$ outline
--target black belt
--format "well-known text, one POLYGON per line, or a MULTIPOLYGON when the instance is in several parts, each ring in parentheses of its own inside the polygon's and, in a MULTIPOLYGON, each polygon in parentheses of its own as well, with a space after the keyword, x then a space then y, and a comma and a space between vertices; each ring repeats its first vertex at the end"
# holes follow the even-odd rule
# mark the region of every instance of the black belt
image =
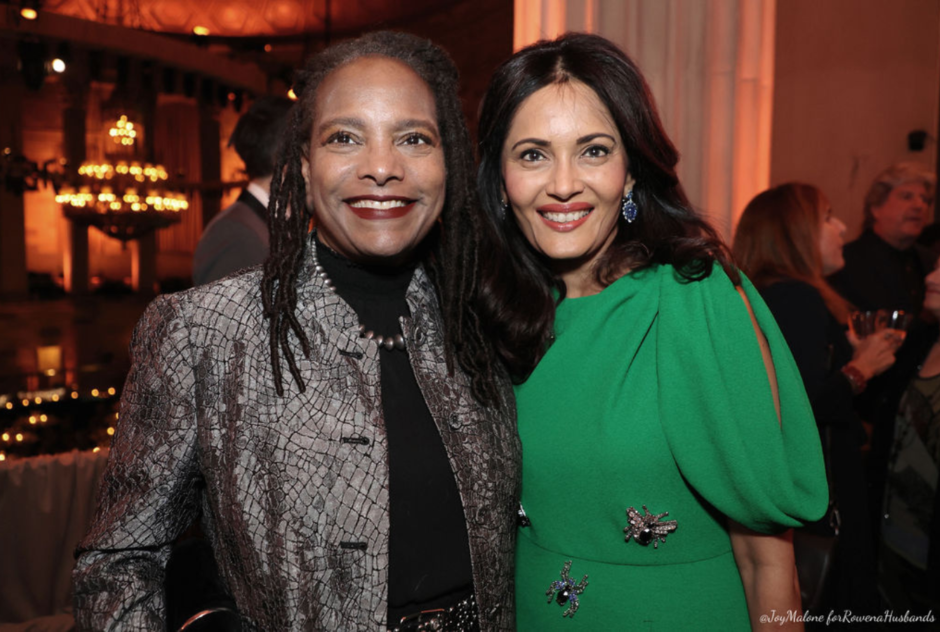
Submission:
POLYGON ((479 617, 474 597, 472 594, 451 607, 422 611, 402 618, 398 624, 387 626, 388 632, 435 631, 448 632, 480 632, 479 617))

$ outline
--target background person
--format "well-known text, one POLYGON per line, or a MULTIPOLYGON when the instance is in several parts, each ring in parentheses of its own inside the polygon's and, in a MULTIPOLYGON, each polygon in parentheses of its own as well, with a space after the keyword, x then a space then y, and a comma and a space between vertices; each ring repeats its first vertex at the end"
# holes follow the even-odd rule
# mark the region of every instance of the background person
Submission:
POLYGON ((761 615, 800 609, 792 547, 786 529, 820 517, 826 508, 827 488, 812 412, 779 330, 752 285, 742 283, 714 229, 693 211, 676 177, 677 152, 665 134, 641 72, 616 46, 596 35, 570 34, 520 50, 497 70, 485 95, 479 126, 479 188, 489 227, 479 296, 496 351, 514 374, 523 454, 522 506, 526 515, 517 542, 516 606, 519 630, 747 630, 761 626, 761 615))
POLYGON ((885 471, 893 435, 893 426, 901 395, 912 377, 936 334, 936 325, 931 316, 922 313, 925 292, 924 279, 937 259, 931 250, 915 242, 930 221, 936 176, 918 163, 899 163, 889 167, 877 175, 865 196, 863 234, 844 248, 845 267, 828 279, 838 292, 859 310, 903 310, 914 315, 904 343, 898 351, 895 365, 872 382, 856 405, 864 420, 873 424, 867 467, 870 489, 869 504, 873 511, 871 520, 876 533, 881 523, 880 506, 883 496, 885 471))
POLYGON ((406 34, 377 33, 331 47, 310 60, 294 84, 299 97, 275 171, 270 209, 271 253, 263 267, 179 294, 159 297, 146 311, 133 337, 132 367, 93 526, 82 545, 75 573, 75 609, 80 628, 163 629, 162 579, 170 544, 201 510, 202 523, 246 629, 270 631, 289 629, 333 630, 418 629, 504 630, 512 627, 513 534, 518 496, 519 447, 508 380, 493 366, 465 373, 454 349, 479 351, 462 290, 473 270, 458 263, 476 257, 473 239, 444 240, 442 234, 474 236, 473 162, 457 92, 457 72, 445 53, 431 43, 406 34), (318 233, 307 232, 314 215, 318 233))
POLYGON ((236 201, 213 218, 205 228, 194 253, 193 270, 194 285, 199 285, 220 279, 240 269, 262 264, 269 253, 269 238, 267 212, 274 166, 280 151, 280 144, 293 102, 285 97, 266 95, 258 98, 239 120, 229 140, 228 147, 233 147, 243 162, 249 182, 236 201))
MULTIPOLYGON (((871 531, 861 448, 868 439, 852 402, 870 379, 890 368, 901 336, 892 332, 881 332, 860 340, 847 337, 846 325, 851 306, 828 285, 824 278, 844 266, 842 249, 845 226, 833 213, 830 203, 819 189, 809 184, 787 183, 762 192, 749 202, 738 223, 733 248, 735 259, 761 293, 781 329, 802 376, 829 461, 835 500, 842 519, 835 566, 829 575, 830 585, 823 588, 830 600, 820 606, 823 611, 851 609, 854 613, 876 612, 879 604, 874 540, 871 531)), ((809 530, 829 534, 827 524, 812 525, 809 530)))
MULTIPOLYGON (((940 497, 938 493, 938 471, 940 467, 940 341, 935 339, 918 371, 909 384, 901 401, 894 429, 894 439, 889 455, 883 513, 881 564, 882 587, 889 605, 897 612, 911 611, 919 614, 931 611, 935 614, 940 610, 940 497)), ((936 319, 940 319, 940 267, 936 267, 925 279, 926 288, 924 306, 936 319)))

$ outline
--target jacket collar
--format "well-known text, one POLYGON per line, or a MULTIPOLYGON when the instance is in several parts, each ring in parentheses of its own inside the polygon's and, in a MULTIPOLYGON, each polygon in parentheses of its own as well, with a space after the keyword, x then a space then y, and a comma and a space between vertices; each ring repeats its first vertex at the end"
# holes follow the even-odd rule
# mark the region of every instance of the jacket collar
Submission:
MULTIPOLYGON (((312 251, 314 233, 311 232, 304 254, 304 261, 298 276, 297 315, 305 329, 309 331, 319 325, 337 348, 342 352, 353 354, 361 351, 362 345, 359 333, 359 324, 357 314, 337 293, 327 286, 322 278, 315 272, 312 251)), ((406 292, 406 298, 413 317, 438 311, 438 301, 435 289, 422 264, 417 267, 406 292)))

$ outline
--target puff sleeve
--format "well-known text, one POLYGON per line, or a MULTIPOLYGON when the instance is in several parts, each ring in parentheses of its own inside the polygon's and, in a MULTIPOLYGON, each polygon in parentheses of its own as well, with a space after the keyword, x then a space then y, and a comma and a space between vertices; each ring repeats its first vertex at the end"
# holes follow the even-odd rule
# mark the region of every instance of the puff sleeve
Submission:
POLYGON ((673 272, 662 277, 657 348, 660 413, 666 438, 681 474, 706 500, 731 519, 759 532, 774 532, 818 519, 827 509, 828 491, 817 429, 798 369, 775 321, 754 286, 744 278, 743 285, 760 328, 768 342, 775 367, 782 422, 778 423, 770 384, 756 334, 744 301, 724 271, 717 264, 708 278, 700 281, 686 281, 673 272))

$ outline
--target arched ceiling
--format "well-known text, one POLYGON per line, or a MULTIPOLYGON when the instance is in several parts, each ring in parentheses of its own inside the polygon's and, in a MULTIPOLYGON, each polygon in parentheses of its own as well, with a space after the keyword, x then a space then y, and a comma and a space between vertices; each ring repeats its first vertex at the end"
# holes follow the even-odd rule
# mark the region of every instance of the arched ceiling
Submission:
POLYGON ((304 34, 325 33, 329 23, 329 31, 336 34, 361 31, 378 25, 407 26, 409 20, 422 18, 446 9, 456 2, 444 0, 72 0, 44 0, 41 4, 44 10, 83 19, 121 26, 168 33, 191 34, 196 26, 207 28, 211 37, 280 37, 304 34))

